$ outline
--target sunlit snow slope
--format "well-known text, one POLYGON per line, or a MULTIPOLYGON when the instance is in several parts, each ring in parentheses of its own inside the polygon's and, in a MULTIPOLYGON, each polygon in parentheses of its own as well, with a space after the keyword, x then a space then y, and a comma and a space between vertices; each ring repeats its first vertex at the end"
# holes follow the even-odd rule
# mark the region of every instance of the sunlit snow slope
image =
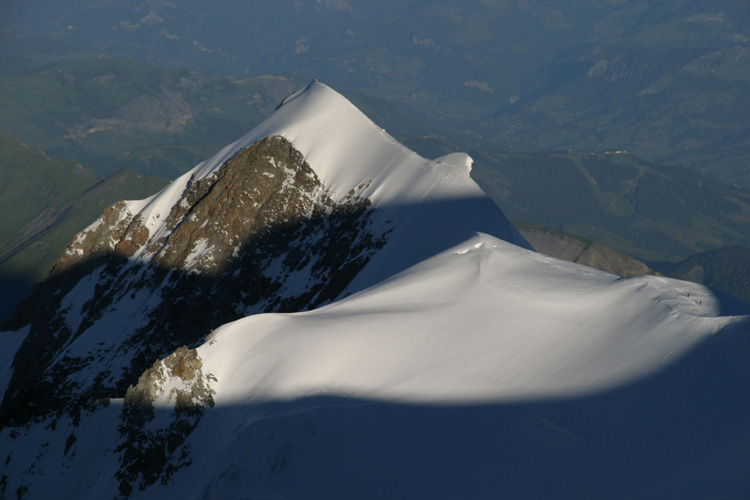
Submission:
MULTIPOLYGON (((148 200, 122 204, 121 220, 140 220, 135 237, 105 244, 127 246, 127 262, 96 268, 60 294, 62 324, 75 323, 75 334, 56 351, 53 363, 78 356, 77 370, 63 380, 85 396, 107 390, 108 406, 98 401, 75 414, 67 408, 0 432, 0 460, 5 460, 0 493, 45 499, 65 491, 70 498, 588 498, 708 498, 747 499, 750 495, 750 306, 718 295, 699 285, 658 277, 626 279, 534 253, 470 177, 471 159, 460 153, 429 161, 404 148, 332 89, 315 82, 292 96, 261 125, 148 200), (115 380, 126 353, 143 363, 142 343, 164 342, 158 310, 188 300, 177 285, 164 294, 165 279, 140 282, 155 262, 168 262, 163 249, 187 226, 193 235, 216 223, 187 193, 205 179, 215 179, 237 152, 271 135, 285 138, 299 151, 321 183, 310 199, 338 202, 366 199, 372 212, 363 227, 377 237, 359 270, 330 304, 283 314, 243 305, 245 317, 202 332, 195 343, 158 360, 137 380, 115 380), (111 301, 95 315, 83 316, 110 268, 111 301), (183 205, 187 216, 172 223, 183 205), (206 220, 190 220, 196 213, 206 213, 206 220), (124 381, 135 386, 118 392, 124 381)), ((219 242, 213 239, 191 239, 178 266, 162 273, 200 277, 219 242)), ((216 294, 188 305, 195 318, 219 314, 217 286, 244 284, 250 268, 239 267, 217 281, 190 286, 216 294)), ((305 288, 313 269, 331 256, 322 257, 288 275, 274 294, 305 288)), ((7 337, 1 344, 15 350, 26 329, 7 337)), ((269 274, 281 267, 283 257, 265 256, 269 274)), ((295 190, 294 175, 284 169, 283 190, 295 190)), ((174 328, 196 328, 173 314, 168 318, 174 328)), ((2 355, 0 376, 9 377, 14 370, 2 355)), ((235 292, 244 300, 256 284, 235 292)), ((343 268, 333 266, 330 276, 335 281, 343 268)), ((316 242, 294 240, 301 250, 316 242)), ((229 254, 242 258, 242 245, 229 254)), ((44 374, 57 377, 62 368, 44 374)))
POLYGON ((213 342, 198 349, 207 370, 216 375, 217 405, 290 399, 322 394, 414 402, 451 403, 499 401, 526 401, 539 398, 579 396, 617 387, 662 369, 728 325, 747 324, 747 317, 720 317, 720 303, 707 289, 691 283, 656 277, 625 279, 525 250, 482 233, 453 248, 421 263, 394 278, 357 295, 321 309, 305 313, 257 315, 231 323, 214 332, 213 342))
POLYGON ((398 143, 339 94, 317 81, 293 95, 260 125, 147 200, 114 203, 94 224, 75 236, 55 266, 50 279, 23 310, 32 329, 18 354, 16 366, 0 411, 0 421, 19 422, 20 407, 31 408, 30 417, 122 392, 158 358, 185 344, 194 348, 213 328, 250 314, 311 309, 365 289, 481 231, 520 245, 528 245, 503 214, 469 176, 471 160, 466 154, 454 154, 434 160, 426 160, 398 143), (62 385, 69 394, 53 401, 45 394, 62 385), (202 313, 205 303, 211 303, 211 314, 202 313))
POLYGON ((196 464, 206 475, 181 474, 177 483, 215 496, 357 498, 730 498, 743 499, 750 490, 746 467, 750 464, 750 324, 747 305, 718 298, 701 285, 658 277, 625 279, 528 251, 486 234, 479 234, 364 292, 321 309, 304 313, 257 315, 223 326, 198 350, 206 370, 216 376, 216 406, 193 437, 199 453, 196 464))

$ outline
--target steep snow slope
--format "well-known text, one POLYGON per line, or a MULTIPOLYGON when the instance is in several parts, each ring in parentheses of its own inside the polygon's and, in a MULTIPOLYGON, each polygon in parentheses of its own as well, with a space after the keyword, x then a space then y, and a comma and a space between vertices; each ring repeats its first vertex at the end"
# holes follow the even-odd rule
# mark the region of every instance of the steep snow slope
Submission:
MULTIPOLYGON (((332 191, 334 198, 342 198, 351 190, 359 186, 367 186, 359 193, 372 201, 374 208, 475 198, 487 199, 485 194, 469 177, 471 161, 467 154, 457 153, 433 160, 424 159, 399 143, 371 121, 347 100, 324 84, 313 80, 307 87, 288 97, 277 111, 245 136, 227 146, 211 158, 180 177, 161 192, 150 199, 128 203, 131 213, 141 213, 152 234, 162 230, 166 216, 180 198, 189 180, 201 180, 211 175, 240 150, 265 137, 279 135, 289 140, 311 166, 324 185, 332 191)), ((497 235, 507 239, 511 235, 497 235)))
POLYGON ((471 159, 459 153, 428 161, 402 147, 330 88, 315 82, 291 97, 261 125, 148 200, 116 204, 72 242, 47 287, 30 306, 32 324, 4 342, 15 351, 19 336, 27 335, 12 367, 0 367, 0 375, 13 374, 0 414, 10 426, 0 432, 0 493, 44 499, 63 491, 76 498, 412 498, 416 497, 529 498, 744 498, 750 490, 744 465, 749 461, 750 310, 695 284, 654 277, 626 279, 536 254, 469 177, 471 159))

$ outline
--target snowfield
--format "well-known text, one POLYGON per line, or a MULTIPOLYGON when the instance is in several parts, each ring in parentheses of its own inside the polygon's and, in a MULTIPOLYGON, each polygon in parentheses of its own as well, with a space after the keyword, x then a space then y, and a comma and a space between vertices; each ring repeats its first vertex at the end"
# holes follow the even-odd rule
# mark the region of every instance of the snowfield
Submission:
MULTIPOLYGON (((623 278, 535 253, 469 176, 471 158, 459 152, 429 161, 406 149, 330 88, 316 81, 292 96, 261 125, 147 200, 128 202, 129 212, 142 215, 151 237, 168 234, 163 222, 191 179, 208 177, 238 150, 270 134, 290 139, 326 186, 342 198, 358 186, 376 209, 375 224, 394 228, 389 239, 344 291, 344 298, 312 311, 252 315, 214 329, 196 349, 215 402, 171 456, 188 456, 168 479, 131 492, 130 498, 214 499, 219 498, 343 498, 748 499, 750 490, 750 306, 695 284, 659 277, 623 278)), ((63 493, 70 498, 118 498, 118 434, 123 394, 114 394, 107 408, 83 416, 77 426, 62 418, 51 430, 48 420, 21 430, 4 429, 0 435, 0 460, 6 460, 4 493, 10 498, 23 487, 24 498, 46 498, 63 493)), ((24 332, 0 336, 0 389, 10 375, 10 361, 24 332)), ((182 386, 171 380, 156 401, 154 427, 174 414, 169 389, 182 386)), ((138 316, 125 301, 120 307, 124 319, 138 316)), ((78 289, 94 286, 83 280, 78 289)))
POLYGON ((743 498, 750 490, 745 470, 750 461, 749 330, 748 316, 719 316, 723 303, 701 285, 654 277, 625 279, 537 254, 484 234, 479 235, 359 294, 311 312, 252 316, 215 330, 212 341, 198 348, 206 370, 216 375, 216 409, 206 416, 193 441, 203 451, 195 461, 205 475, 182 474, 176 482, 203 491, 204 497, 339 498, 603 498, 743 498))
POLYGON ((421 263, 382 284, 318 310, 301 313, 255 315, 224 326, 214 332, 214 342, 198 348, 206 369, 217 377, 217 404, 237 405, 257 401, 289 400, 310 394, 439 404, 526 401, 539 398, 578 396, 615 388, 661 369, 703 340, 742 318, 716 317, 718 302, 706 288, 695 284, 654 277, 625 279, 537 254, 482 233, 466 242, 421 263))

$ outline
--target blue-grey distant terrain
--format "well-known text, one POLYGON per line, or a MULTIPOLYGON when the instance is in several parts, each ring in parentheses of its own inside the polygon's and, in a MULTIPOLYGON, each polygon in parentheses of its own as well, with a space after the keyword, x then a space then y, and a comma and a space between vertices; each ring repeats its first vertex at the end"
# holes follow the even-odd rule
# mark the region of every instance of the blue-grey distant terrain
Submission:
POLYGON ((304 81, 316 77, 341 89, 350 88, 399 102, 433 120, 500 147, 527 150, 579 149, 585 151, 624 149, 648 160, 694 167, 723 180, 750 187, 750 171, 744 162, 750 152, 749 104, 750 82, 750 7, 745 0, 694 1, 618 0, 526 0, 438 1, 284 0, 271 3, 225 0, 217 2, 115 1, 74 0, 66 3, 41 0, 11 3, 1 8, 3 67, 27 68, 25 57, 50 60, 87 53, 115 55, 161 66, 197 69, 223 75, 250 76, 266 73, 293 75, 304 81))

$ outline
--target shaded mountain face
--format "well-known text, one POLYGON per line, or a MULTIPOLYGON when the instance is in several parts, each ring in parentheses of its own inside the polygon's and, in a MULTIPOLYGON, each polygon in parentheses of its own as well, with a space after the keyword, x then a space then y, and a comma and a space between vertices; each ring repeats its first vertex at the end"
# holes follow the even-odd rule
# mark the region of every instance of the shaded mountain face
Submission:
POLYGON ((166 232, 150 236, 140 217, 130 212, 125 201, 110 206, 94 224, 74 237, 46 280, 16 313, 12 321, 15 326, 30 324, 30 331, 13 364, 16 368, 2 407, 2 424, 20 424, 48 412, 77 411, 111 394, 123 392, 155 360, 183 345, 196 345, 212 328, 253 313, 299 311, 333 301, 387 239, 387 232, 370 230, 371 202, 354 191, 335 201, 297 150, 285 139, 274 135, 241 150, 212 175, 199 180, 190 179, 178 203, 172 207, 164 223, 166 232))

